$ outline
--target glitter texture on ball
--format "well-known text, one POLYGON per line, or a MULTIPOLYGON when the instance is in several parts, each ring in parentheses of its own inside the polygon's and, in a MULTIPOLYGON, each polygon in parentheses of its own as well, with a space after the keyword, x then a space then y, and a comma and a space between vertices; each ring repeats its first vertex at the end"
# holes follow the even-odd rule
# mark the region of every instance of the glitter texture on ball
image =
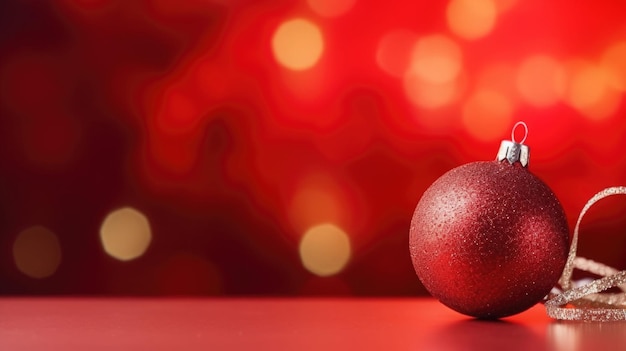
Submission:
POLYGON ((524 311, 542 300, 557 283, 566 262, 569 246, 569 232, 566 218, 560 203, 547 185, 519 164, 494 161, 469 163, 456 168, 443 175, 428 188, 417 205, 411 222, 409 247, 412 261, 418 277, 429 292, 447 306, 461 313, 479 318, 494 319, 508 316, 524 311))

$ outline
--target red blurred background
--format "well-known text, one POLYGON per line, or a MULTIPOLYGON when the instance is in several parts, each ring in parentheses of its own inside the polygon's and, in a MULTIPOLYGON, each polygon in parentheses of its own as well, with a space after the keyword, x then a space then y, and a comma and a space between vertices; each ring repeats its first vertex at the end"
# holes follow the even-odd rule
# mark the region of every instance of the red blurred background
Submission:
MULTIPOLYGON (((626 89, 626 5, 623 1, 453 0, 439 2, 338 0, 262 1, 188 0, 62 0, 58 1, 6 0, 0 3, 0 289, 2 294, 247 295, 413 295, 426 293, 413 272, 408 253, 408 230, 412 212, 423 191, 447 170, 467 162, 493 159, 501 139, 509 139, 513 123, 523 119, 529 126, 530 170, 552 187, 572 223, 589 197, 607 186, 626 185, 626 107, 622 100, 626 89)), ((591 210, 582 227, 580 254, 626 269, 626 199, 606 199, 591 210)))

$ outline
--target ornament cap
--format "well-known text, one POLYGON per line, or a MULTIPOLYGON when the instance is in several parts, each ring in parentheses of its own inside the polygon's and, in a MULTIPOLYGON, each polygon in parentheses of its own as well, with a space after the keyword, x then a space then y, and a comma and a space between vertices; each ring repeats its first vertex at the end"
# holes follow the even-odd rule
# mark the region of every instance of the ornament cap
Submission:
POLYGON ((520 121, 515 124, 512 130, 511 141, 505 140, 502 141, 497 155, 497 161, 507 161, 511 164, 518 162, 525 168, 528 166, 530 153, 528 146, 523 144, 528 134, 528 128, 525 123, 520 121), (524 136, 520 142, 515 141, 515 131, 518 126, 522 126, 524 129, 524 136))

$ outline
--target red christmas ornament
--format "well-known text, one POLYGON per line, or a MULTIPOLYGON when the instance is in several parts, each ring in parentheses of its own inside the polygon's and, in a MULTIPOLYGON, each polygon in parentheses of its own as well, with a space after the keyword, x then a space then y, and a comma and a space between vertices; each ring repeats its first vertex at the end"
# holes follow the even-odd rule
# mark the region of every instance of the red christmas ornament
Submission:
MULTIPOLYGON (((522 142, 517 143, 512 134, 512 141, 502 141, 496 161, 469 163, 451 170, 434 182, 424 193, 415 210, 410 227, 410 252, 415 271, 427 290, 444 304, 461 313, 480 318, 495 319, 522 312, 543 299, 557 283, 566 262, 569 248, 569 231, 564 211, 554 194, 543 182, 528 171, 529 148, 522 142)), ((523 122, 518 122, 513 129, 520 125, 527 129, 523 122)))

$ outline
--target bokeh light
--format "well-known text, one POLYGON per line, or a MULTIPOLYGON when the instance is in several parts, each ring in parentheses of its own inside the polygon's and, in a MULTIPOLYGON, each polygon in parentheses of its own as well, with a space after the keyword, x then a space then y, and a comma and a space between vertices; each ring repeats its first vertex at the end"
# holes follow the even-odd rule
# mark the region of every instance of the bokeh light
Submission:
POLYGON ((423 80, 415 75, 409 74, 404 78, 404 88, 408 99, 417 106, 426 109, 436 109, 446 106, 454 100, 458 93, 458 85, 456 81, 454 81, 443 83, 434 83, 423 80))
POLYGON ((13 255, 14 261, 19 271, 28 276, 34 278, 45 278, 51 276, 57 271, 62 259, 61 247, 57 237, 53 232, 46 228, 41 226, 34 226, 20 232, 16 238, 13 245, 13 255))
POLYGON ((430 83, 439 84, 447 83, 457 78, 462 68, 462 52, 459 46, 453 41, 447 37, 442 35, 433 35, 420 38, 415 45, 411 54, 411 62, 410 71, 416 75, 420 79, 430 83))
POLYGON ((472 136, 481 141, 495 141, 503 138, 511 125, 513 110, 513 106, 511 102, 507 97, 496 91, 484 89, 475 92, 464 104, 462 114, 463 125, 472 136))
POLYGON ((122 261, 127 261, 135 259, 143 255, 151 242, 152 236, 150 225, 147 217, 135 209, 128 207, 124 207, 109 213, 103 222, 100 231, 100 237, 102 245, 106 253, 112 257, 122 261))
POLYGON ((396 77, 402 77, 408 69, 411 57, 411 53, 414 45, 417 40, 417 34, 414 33, 408 30, 400 30, 402 29, 392 31, 384 35, 379 41, 376 53, 376 61, 379 67, 387 73, 396 77))
POLYGON ((404 88, 409 100, 420 107, 432 109, 438 108, 446 105, 452 101, 456 95, 458 87, 458 79, 462 71, 462 53, 460 47, 453 41, 444 35, 431 35, 420 38, 415 44, 412 50, 409 68, 404 78, 404 88))
POLYGON ((626 92, 626 41, 619 41, 609 46, 602 55, 601 65, 608 73, 610 82, 613 88, 620 90, 622 92, 626 92))
POLYGON ((307 0, 307 2, 313 11, 322 16, 329 17, 336 17, 344 14, 350 10, 355 4, 356 0, 307 0))
POLYGON ((499 13, 503 13, 508 11, 510 10, 517 4, 518 0, 494 0, 494 3, 499 13))
MULTIPOLYGON (((6 268, 0 271, 0 294, 96 294, 301 295, 313 294, 406 296, 427 293, 416 278, 406 252, 406 234, 416 202, 432 182, 451 168, 479 160, 492 159, 501 140, 509 138, 514 121, 523 120, 530 128, 528 143, 533 150, 533 172, 551 187, 573 220, 590 196, 603 188, 622 184, 626 176, 626 105, 622 101, 626 92, 626 1, 554 2, 507 0, 446 0, 442 2, 401 1, 392 3, 351 0, 200 1, 151 0, 145 1, 97 0, 31 1, 5 0, 2 9, 0 56, 0 231, 5 233, 6 268), (36 250, 16 235, 32 224, 44 224, 41 246, 58 249, 60 263, 35 263, 48 256, 22 253, 36 250)), ((618 205, 610 206, 611 222, 601 230, 602 219, 589 218, 585 232, 607 240, 591 240, 591 251, 619 267, 626 266, 626 255, 602 247, 626 224, 618 205)))
POLYGON ((312 227, 304 233, 299 245, 299 252, 302 264, 310 272, 321 277, 335 275, 342 271, 348 262, 351 256, 351 246, 349 237, 342 229, 331 223, 324 223, 312 227))
POLYGON ((516 81, 517 87, 522 98, 529 104, 540 108, 550 106, 558 102, 565 89, 565 72, 557 60, 547 55, 532 55, 524 60, 520 66, 516 81))
POLYGON ((288 204, 289 217, 293 226, 296 231, 301 232, 318 223, 324 222, 328 222, 340 224, 346 223, 347 219, 347 206, 342 194, 342 188, 336 184, 334 179, 328 175, 320 174, 311 174, 301 181, 288 204))
POLYGON ((467 39, 477 39, 485 36, 491 32, 495 24, 497 16, 497 8, 494 0, 451 0, 448 5, 446 15, 449 27, 452 32, 461 37, 467 39))
POLYGON ((318 25, 308 20, 300 18, 294 18, 286 21, 280 24, 276 30, 272 38, 272 51, 276 60, 283 66, 292 70, 305 70, 314 66, 320 59, 324 51, 324 41, 322 33, 318 25))
POLYGON ((576 61, 569 64, 570 72, 565 94, 566 94, 566 101, 574 108, 587 117, 593 120, 601 120, 613 115, 619 106, 622 97, 612 84, 612 81, 607 70, 600 66, 587 61, 576 61))

